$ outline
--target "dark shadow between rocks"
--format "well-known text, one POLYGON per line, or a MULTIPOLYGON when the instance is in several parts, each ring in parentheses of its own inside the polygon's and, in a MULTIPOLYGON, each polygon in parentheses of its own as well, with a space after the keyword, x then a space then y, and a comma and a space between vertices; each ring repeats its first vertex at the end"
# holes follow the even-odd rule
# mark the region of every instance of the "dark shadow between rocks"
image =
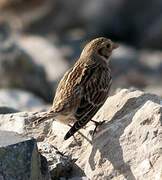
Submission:
POLYGON ((20 112, 20 111, 11 107, 3 106, 1 106, 0 109, 0 114, 7 114, 20 112))
POLYGON ((106 123, 104 127, 107 129, 106 131, 102 130, 97 134, 95 139, 93 141, 93 145, 91 153, 89 157, 89 163, 92 170, 95 170, 95 165, 96 163, 94 159, 95 156, 98 149, 101 154, 99 165, 99 166, 103 164, 105 161, 105 159, 109 161, 113 166, 114 167, 114 171, 108 174, 111 174, 105 178, 108 180, 111 179, 120 175, 121 174, 128 180, 134 180, 136 179, 133 173, 129 164, 124 161, 123 156, 123 150, 120 144, 120 138, 124 132, 125 128, 131 123, 133 118, 135 114, 138 110, 139 106, 143 106, 148 100, 158 103, 158 97, 156 102, 156 95, 148 94, 143 94, 143 95, 136 97, 131 98, 127 100, 127 101, 120 110, 116 112, 116 113, 113 117, 110 122, 106 123), (129 115, 129 117, 125 118, 124 117, 125 115, 129 115), (108 137, 105 139, 106 135, 108 137), (123 123, 120 122, 122 121, 123 123))
POLYGON ((75 163, 73 163, 72 167, 73 165, 72 170, 70 173, 70 177, 68 178, 79 177, 85 177, 86 176, 84 171, 75 163))

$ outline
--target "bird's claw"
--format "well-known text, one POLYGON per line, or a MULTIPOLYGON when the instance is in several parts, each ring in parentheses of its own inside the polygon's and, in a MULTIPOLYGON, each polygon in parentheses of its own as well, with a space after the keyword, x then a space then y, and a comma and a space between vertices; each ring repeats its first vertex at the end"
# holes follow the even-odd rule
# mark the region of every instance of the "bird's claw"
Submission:
POLYGON ((93 120, 90 121, 94 122, 96 127, 95 128, 93 132, 92 137, 94 137, 94 133, 95 134, 98 127, 99 126, 101 126, 104 122, 105 124, 105 120, 103 121, 98 122, 93 120))

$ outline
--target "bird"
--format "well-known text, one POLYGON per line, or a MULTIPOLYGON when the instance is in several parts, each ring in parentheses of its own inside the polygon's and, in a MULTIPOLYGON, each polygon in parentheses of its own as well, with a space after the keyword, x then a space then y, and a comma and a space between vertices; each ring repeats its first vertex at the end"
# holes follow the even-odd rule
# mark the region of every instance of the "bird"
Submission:
POLYGON ((94 39, 87 44, 83 49, 79 58, 74 65, 74 66, 67 71, 60 81, 56 90, 55 96, 54 98, 52 107, 44 114, 32 122, 37 125, 49 119, 53 119, 61 122, 71 127, 69 131, 64 135, 64 140, 66 140, 72 136, 80 129, 86 125, 89 121, 93 121, 97 126, 102 123, 92 120, 93 117, 102 106, 108 97, 112 81, 111 71, 109 65, 110 57, 113 50, 119 47, 116 43, 113 42, 109 39, 104 37, 100 37, 94 39))

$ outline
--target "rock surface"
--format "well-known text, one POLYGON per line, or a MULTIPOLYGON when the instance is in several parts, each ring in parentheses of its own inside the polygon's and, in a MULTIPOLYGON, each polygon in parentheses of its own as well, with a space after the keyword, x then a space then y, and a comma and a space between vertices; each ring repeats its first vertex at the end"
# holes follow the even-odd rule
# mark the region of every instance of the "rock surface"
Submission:
POLYGON ((13 132, 4 131, 0 131, 0 175, 1 179, 12 180, 20 180, 24 179, 25 180, 29 179, 34 180, 49 180, 49 177, 47 163, 44 159, 38 152, 36 141, 32 138, 26 137, 13 132))
POLYGON ((6 106, 1 106, 0 109, 0 114, 6 114, 19 112, 19 110, 6 106))
MULTIPOLYGON (((61 126, 59 130, 57 125, 54 121, 53 134, 53 139, 51 135, 50 143, 55 144, 60 151, 72 155, 72 159, 77 158, 76 165, 81 168, 87 177, 94 180, 103 179, 127 179, 152 180, 159 176, 161 172, 162 150, 161 152, 162 142, 161 138, 162 136, 162 101, 155 95, 135 90, 128 90, 124 89, 108 99, 104 105, 94 118, 98 121, 106 120, 106 124, 101 127, 99 132, 95 135, 93 141, 89 133, 95 127, 90 122, 85 129, 83 129, 79 132, 83 133, 87 138, 87 139, 77 134, 75 135, 75 139, 71 138, 65 142, 63 139, 64 135, 68 128, 61 126)), ((73 171, 74 175, 77 170, 74 166, 73 171)))
POLYGON ((84 156, 89 153, 89 157, 85 161, 85 174, 92 179, 105 179, 103 178, 112 179, 142 179, 140 180, 146 179, 148 180, 155 179, 157 175, 161 172, 162 151, 161 152, 162 142, 162 108, 161 101, 156 96, 138 91, 134 91, 122 90, 116 95, 108 99, 104 106, 96 116, 98 120, 105 119, 109 121, 103 128, 96 136, 93 141, 93 146, 89 145, 81 158, 85 159, 84 156))
MULTIPOLYGON (((70 174, 67 175, 69 169, 65 167, 62 169, 68 178, 81 177, 85 177, 95 180, 105 179, 125 180, 129 179, 133 180, 137 179, 144 180, 160 179, 162 170, 161 167, 162 155, 162 100, 156 95, 147 93, 134 89, 126 90, 128 89, 122 89, 113 96, 109 97, 103 106, 98 112, 93 119, 99 121, 105 120, 105 124, 100 127, 94 137, 92 139, 92 131, 95 127, 93 123, 89 122, 86 127, 82 129, 72 137, 66 141, 63 139, 66 132, 68 131, 69 127, 54 121, 52 127, 50 122, 45 122, 35 129, 29 129, 32 131, 32 135, 38 140, 38 146, 41 153, 46 156, 51 167, 57 167, 57 163, 63 167, 59 158, 63 158, 70 157, 67 162, 71 162, 70 166, 71 168, 70 174)), ((18 123, 22 127, 16 130, 24 134, 25 130, 24 126, 28 126, 29 121, 40 115, 35 113, 16 113, 8 115, 0 115, 0 130, 9 130, 12 123, 12 128, 16 129, 18 123)), ((58 168, 53 168, 57 173, 58 168)))
POLYGON ((112 74, 113 80, 111 93, 113 94, 117 87, 124 88, 134 87, 139 88, 151 93, 157 94, 157 95, 162 97, 162 92, 158 89, 162 88, 162 83, 161 79, 162 73, 162 53, 159 51, 137 50, 129 46, 128 46, 121 44, 116 52, 113 53, 110 63, 112 71, 112 74))
POLYGON ((44 104, 43 100, 37 97, 31 93, 29 92, 17 89, 6 89, 2 88, 4 89, 0 89, 0 107, 6 106, 4 107, 7 107, 8 106, 12 108, 17 109, 21 111, 30 110, 34 108, 40 107, 40 106, 44 105, 44 104))
POLYGON ((41 65, 44 69, 47 75, 47 78, 51 83, 53 87, 63 75, 68 68, 68 64, 65 60, 62 53, 61 54, 62 51, 57 48, 56 47, 56 46, 46 39, 48 38, 44 38, 40 36, 21 36, 17 39, 17 43, 26 53, 27 51, 29 55, 30 54, 36 64, 41 65))
POLYGON ((48 163, 49 167, 49 171, 52 179, 60 179, 58 178, 63 177, 67 178, 71 176, 71 173, 74 162, 72 161, 70 157, 66 156, 60 152, 58 150, 54 145, 46 142, 47 143, 42 142, 44 143, 39 143, 39 151, 42 152, 42 155, 47 158, 48 163))
POLYGON ((19 113, 9 114, 0 114, 0 130, 3 131, 13 131, 20 134, 27 134, 33 136, 38 140, 36 141, 43 141, 44 139, 47 135, 50 129, 50 124, 48 121, 44 124, 42 124, 38 127, 34 128, 33 126, 32 128, 32 120, 33 120, 37 117, 38 117, 37 113, 21 112, 17 112, 19 113))
MULTIPOLYGON (((4 37, 5 41, 1 43, 0 52, 0 87, 7 88, 19 88, 23 89, 28 90, 39 96, 40 96, 47 101, 51 101, 53 96, 53 91, 47 79, 45 71, 42 66, 35 63, 29 53, 26 52, 20 47, 16 44, 14 39, 10 33, 8 38, 8 36, 4 37)), ((8 30, 4 30, 4 34, 6 31, 8 30)))

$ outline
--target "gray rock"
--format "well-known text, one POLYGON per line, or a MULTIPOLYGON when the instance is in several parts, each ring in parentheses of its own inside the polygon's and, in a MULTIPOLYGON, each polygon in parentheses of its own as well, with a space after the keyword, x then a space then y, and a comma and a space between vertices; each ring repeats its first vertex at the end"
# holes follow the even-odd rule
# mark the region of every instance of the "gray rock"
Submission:
POLYGON ((42 160, 37 148, 36 141, 32 138, 31 138, 14 133, 15 132, 0 131, 0 174, 3 179, 10 180, 29 180, 27 179, 36 180, 49 180, 49 176, 48 171, 47 164, 46 162, 42 160))
POLYGON ((29 55, 30 54, 33 59, 33 60, 37 65, 41 65, 44 69, 47 75, 47 78, 51 83, 54 88, 58 82, 58 81, 63 75, 68 68, 68 64, 64 57, 63 58, 62 50, 56 48, 56 46, 46 39, 40 36, 19 36, 19 38, 17 38, 17 43, 26 53, 27 51, 29 55))
POLYGON ((10 38, 9 36, 8 39, 3 42, 1 47, 0 48, 0 87, 19 88, 25 89, 31 91, 35 94, 39 96, 40 96, 47 101, 53 100, 52 99, 53 94, 52 89, 46 77, 46 74, 42 66, 35 63, 30 55, 26 52, 16 45, 14 39, 9 40, 10 38))
POLYGON ((161 134, 162 130, 162 101, 158 96, 140 91, 135 89, 127 90, 128 89, 123 89, 113 96, 109 97, 103 106, 98 112, 93 119, 97 121, 101 121, 105 120, 105 124, 100 127, 94 137, 92 139, 91 133, 95 126, 93 123, 89 122, 86 126, 87 127, 80 130, 80 133, 76 133, 74 139, 73 137, 64 142, 63 138, 69 127, 54 123, 53 132, 45 141, 51 144, 55 144, 59 150, 67 155, 71 155, 72 159, 76 159, 77 168, 73 166, 72 177, 77 177, 77 173, 81 177, 86 176, 90 179, 96 180, 101 179, 114 179, 118 180, 121 179, 125 180, 127 179, 136 180, 134 179, 145 180, 160 179, 161 174, 161 170, 162 153, 161 149, 162 145, 162 138, 161 134))
POLYGON ((0 89, 0 107, 4 106, 8 107, 7 106, 17 109, 21 111, 30 110, 33 108, 39 107, 43 105, 44 105, 43 100, 42 100, 31 93, 29 92, 17 89, 0 89))
POLYGON ((6 106, 1 106, 0 109, 0 114, 6 114, 19 112, 20 111, 13 108, 6 106))
POLYGON ((161 153, 162 141, 161 137, 162 123, 162 111, 161 100, 156 96, 152 94, 148 94, 136 90, 130 91, 126 90, 122 90, 117 94, 109 98, 101 109, 96 115, 97 120, 107 120, 107 122, 102 129, 98 132, 93 140, 93 145, 89 145, 89 146, 81 158, 85 157, 86 153, 90 153, 87 159, 85 171, 86 175, 91 179, 99 179, 99 177, 111 179, 129 179, 133 180, 137 179, 142 180, 150 180, 154 179, 162 171, 160 163, 162 159, 161 153))
MULTIPOLYGON (((127 179, 136 180, 134 179, 145 180, 160 179, 161 174, 161 170, 162 153, 161 149, 162 143, 161 133, 162 129, 162 101, 158 96, 140 91, 134 88, 130 89, 123 89, 117 92, 114 96, 110 96, 102 107, 94 117, 93 119, 99 121, 105 120, 105 124, 98 128, 94 137, 92 138, 91 132, 95 127, 94 123, 90 122, 88 124, 72 137, 65 141, 63 137, 69 129, 69 127, 55 121, 54 121, 52 126, 48 121, 44 122, 35 128, 31 128, 31 131, 38 141, 38 146, 42 154, 47 158, 49 166, 51 167, 51 174, 53 171, 53 178, 58 173, 60 178, 65 173, 64 175, 69 178, 80 177, 87 177, 94 180, 103 179, 114 179, 118 180, 121 179, 125 180, 127 179), (66 175, 70 166, 70 173, 66 175)), ((22 112, 18 113, 4 115, 0 115, 0 130, 7 130, 12 129, 18 132, 24 132, 24 124, 27 125, 27 121, 32 121, 33 118, 37 117, 42 114, 26 113, 22 112)))
POLYGON ((135 88, 147 89, 151 86, 155 88, 154 89, 151 93, 155 93, 160 96, 162 96, 161 95, 160 91, 156 90, 156 87, 162 88, 162 83, 161 79, 162 73, 162 60, 161 62, 162 53, 159 51, 140 50, 136 50, 130 46, 126 46, 122 44, 119 44, 119 48, 113 53, 110 63, 112 71, 112 74, 113 80, 111 93, 114 94, 115 90, 119 87, 122 88, 137 87, 135 88))
POLYGON ((161 86, 159 85, 149 85, 151 86, 146 86, 146 88, 144 88, 145 91, 149 93, 153 93, 157 95, 162 98, 162 93, 161 88, 162 90, 162 84, 161 86))
POLYGON ((49 167, 49 171, 52 179, 60 179, 60 177, 62 177, 66 178, 70 177, 73 165, 73 161, 67 156, 66 156, 60 152, 58 150, 54 145, 50 144, 43 142, 45 143, 38 143, 39 151, 41 151, 42 155, 46 157, 48 162, 49 167))
MULTIPOLYGON (((18 112, 20 113, 8 114, 0 114, 0 130, 3 131, 12 131, 16 132, 20 134, 26 134, 34 137, 38 140, 36 141, 43 141, 47 135, 50 130, 50 126, 51 126, 50 122, 48 122, 48 121, 43 124, 43 123, 39 126, 33 127, 32 122, 37 116, 38 118, 38 114, 36 113, 22 112, 18 112)), ((40 113, 39 114, 40 116, 40 113)))

